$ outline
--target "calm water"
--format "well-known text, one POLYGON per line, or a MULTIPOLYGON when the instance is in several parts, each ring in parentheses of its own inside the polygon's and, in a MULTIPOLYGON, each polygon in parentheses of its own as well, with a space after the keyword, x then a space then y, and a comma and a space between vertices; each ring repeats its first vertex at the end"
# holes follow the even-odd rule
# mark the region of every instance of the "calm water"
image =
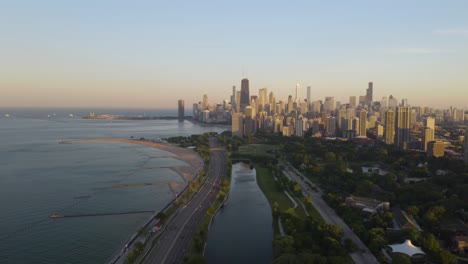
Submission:
MULTIPOLYGON (((185 163, 172 158, 170 153, 152 148, 136 145, 120 143, 88 143, 58 144, 60 140, 82 138, 109 137, 135 137, 158 138, 181 135, 198 134, 209 131, 223 132, 223 128, 203 127, 187 122, 179 122, 175 120, 131 121, 86 120, 69 117, 69 113, 77 113, 77 110, 41 110, 37 111, 12 109, 0 109, 0 263, 106 263, 119 251, 125 243, 152 214, 143 214, 55 219, 47 218, 51 213, 68 214, 117 212, 141 210, 160 210, 174 197, 167 185, 160 185, 111 188, 115 183, 165 182, 169 181, 182 182, 182 177, 168 169, 147 170, 143 167, 156 167, 163 164, 182 165, 185 163), (6 113, 11 114, 10 118, 4 117, 6 113), (47 118, 47 114, 52 114, 52 118, 47 118)), ((102 113, 121 114, 112 112, 102 113)))
POLYGON ((250 264, 271 263, 272 259, 272 242, 273 238, 272 217, 272 213, 268 201, 258 186, 256 180, 256 174, 255 169, 251 170, 245 163, 235 163, 232 168, 232 176, 230 193, 228 200, 223 209, 220 210, 214 218, 208 234, 208 240, 205 254, 209 264, 215 264, 219 263, 228 264, 239 264, 237 263, 250 264))

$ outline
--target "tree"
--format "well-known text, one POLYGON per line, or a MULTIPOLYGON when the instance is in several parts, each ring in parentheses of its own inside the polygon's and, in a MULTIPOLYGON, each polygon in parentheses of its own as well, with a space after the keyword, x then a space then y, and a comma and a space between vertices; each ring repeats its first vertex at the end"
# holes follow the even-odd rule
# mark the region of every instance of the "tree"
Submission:
POLYGON ((191 255, 185 263, 188 264, 206 264, 207 262, 203 255, 197 254, 195 255, 191 255))
POLYGON ((400 253, 393 253, 392 256, 392 264, 410 264, 412 263, 410 257, 404 254, 400 253))
POLYGON ((326 152, 325 155, 325 159, 328 161, 336 161, 336 154, 333 152, 326 152))
POLYGON ((440 222, 446 211, 446 210, 444 207, 440 206, 436 206, 432 207, 425 213, 423 218, 426 223, 432 228, 439 226, 440 222))
POLYGON ((439 262, 443 264, 456 264, 457 262, 457 257, 446 250, 442 250, 439 255, 439 262))

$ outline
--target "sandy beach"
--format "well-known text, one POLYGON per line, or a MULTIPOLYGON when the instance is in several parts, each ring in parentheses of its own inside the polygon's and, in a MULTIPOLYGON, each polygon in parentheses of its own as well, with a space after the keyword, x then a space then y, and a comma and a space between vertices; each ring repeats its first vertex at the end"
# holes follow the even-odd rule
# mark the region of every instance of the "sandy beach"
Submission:
POLYGON ((196 175, 203 167, 203 161, 196 152, 192 149, 178 147, 167 143, 159 143, 143 140, 132 139, 118 138, 94 138, 90 139, 77 139, 73 140, 61 141, 60 143, 64 144, 68 144, 76 142, 84 142, 125 143, 142 145, 155 148, 169 152, 173 154, 172 158, 177 159, 183 161, 190 166, 180 166, 168 167, 180 175, 184 181, 184 184, 175 182, 167 183, 171 189, 174 193, 180 193, 190 180, 192 180, 196 175))

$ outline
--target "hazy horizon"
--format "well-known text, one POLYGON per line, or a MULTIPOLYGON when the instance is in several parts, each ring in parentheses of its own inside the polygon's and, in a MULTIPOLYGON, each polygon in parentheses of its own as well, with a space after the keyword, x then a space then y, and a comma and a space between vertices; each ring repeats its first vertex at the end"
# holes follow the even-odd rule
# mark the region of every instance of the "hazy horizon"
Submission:
POLYGON ((86 1, 76 2, 46 1, 5 2, 0 11, 0 56, 0 107, 117 108, 138 108, 159 109, 176 108, 178 99, 184 99, 186 108, 202 100, 203 94, 208 94, 210 103, 220 103, 231 95, 232 85, 240 89, 240 80, 247 75, 250 81, 250 94, 258 94, 258 89, 265 87, 274 92, 277 100, 285 100, 289 94, 294 95, 296 82, 301 85, 300 92, 301 98, 305 98, 307 85, 312 87, 312 100, 324 100, 324 96, 335 96, 336 101, 347 103, 350 96, 364 95, 368 82, 374 82, 374 101, 392 95, 399 100, 406 98, 410 105, 438 108, 468 108, 468 78, 465 73, 468 66, 468 1, 393 1, 388 3, 371 1, 328 3, 317 1, 301 1, 293 4, 273 1, 223 3, 207 1, 187 2, 183 3, 143 1, 136 4, 123 1, 86 1))

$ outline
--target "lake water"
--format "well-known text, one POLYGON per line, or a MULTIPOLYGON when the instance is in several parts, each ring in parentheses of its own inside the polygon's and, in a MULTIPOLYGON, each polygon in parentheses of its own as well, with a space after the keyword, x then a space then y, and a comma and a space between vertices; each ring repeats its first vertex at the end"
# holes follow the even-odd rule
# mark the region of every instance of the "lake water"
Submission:
POLYGON ((248 164, 242 163, 237 163, 232 165, 232 171, 231 186, 229 196, 224 208, 220 209, 214 218, 208 234, 207 245, 205 255, 209 264, 215 264, 220 263, 227 264, 271 263, 272 260, 273 222, 271 209, 268 201, 261 190, 257 185, 255 169, 251 170, 248 164))
MULTIPOLYGON (((163 165, 183 165, 184 162, 171 158, 171 153, 145 146, 121 143, 100 143, 82 142, 70 144, 58 144, 60 140, 83 138, 110 137, 161 138, 173 136, 185 136, 212 131, 221 132, 226 129, 219 127, 200 126, 189 122, 179 122, 175 120, 124 121, 88 120, 76 117, 77 110, 62 110, 0 109, 0 263, 105 263, 121 250, 126 242, 153 213, 89 217, 50 219, 49 215, 56 213, 63 215, 101 213, 129 211, 160 211, 174 196, 167 185, 159 185, 112 188, 113 183, 165 182, 172 181, 182 182, 182 178, 176 173, 166 168, 149 170, 144 167, 157 167, 163 165), (68 113, 75 113, 75 117, 70 117, 68 113), (12 117, 6 118, 6 112, 12 117)), ((102 113, 119 114, 122 112, 106 112, 102 113)), ((132 110, 127 112, 136 113, 132 110)))

